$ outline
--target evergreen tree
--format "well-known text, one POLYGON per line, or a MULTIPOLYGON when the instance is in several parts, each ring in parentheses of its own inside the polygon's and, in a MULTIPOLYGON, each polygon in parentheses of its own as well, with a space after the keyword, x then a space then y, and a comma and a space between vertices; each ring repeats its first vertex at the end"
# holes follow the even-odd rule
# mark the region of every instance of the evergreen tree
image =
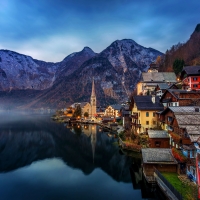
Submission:
POLYGON ((82 111, 80 105, 77 105, 77 106, 74 112, 73 116, 76 117, 81 117, 82 113, 82 111))
POLYGON ((184 64, 184 60, 180 59, 175 59, 175 61, 173 63, 173 69, 176 75, 180 74, 182 70, 185 63, 184 64))

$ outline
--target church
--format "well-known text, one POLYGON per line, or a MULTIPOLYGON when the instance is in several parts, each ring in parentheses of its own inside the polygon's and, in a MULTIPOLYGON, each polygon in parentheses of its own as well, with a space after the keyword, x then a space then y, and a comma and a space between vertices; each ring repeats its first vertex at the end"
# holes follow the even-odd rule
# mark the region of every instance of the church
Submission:
POLYGON ((88 115, 91 119, 91 117, 95 117, 96 115, 96 98, 95 87, 94 80, 93 78, 92 84, 92 88, 90 100, 90 103, 88 102, 75 103, 70 106, 75 109, 78 105, 81 107, 82 115, 81 117, 84 117, 84 114, 87 113, 88 113, 88 115))

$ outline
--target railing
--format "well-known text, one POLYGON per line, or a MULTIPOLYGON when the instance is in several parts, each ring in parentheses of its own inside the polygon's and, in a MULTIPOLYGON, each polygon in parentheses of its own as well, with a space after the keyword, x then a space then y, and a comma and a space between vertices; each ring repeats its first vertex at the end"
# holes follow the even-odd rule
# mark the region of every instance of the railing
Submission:
POLYGON ((183 200, 182 195, 171 185, 159 171, 155 168, 155 173, 164 183, 171 191, 179 200, 183 200))

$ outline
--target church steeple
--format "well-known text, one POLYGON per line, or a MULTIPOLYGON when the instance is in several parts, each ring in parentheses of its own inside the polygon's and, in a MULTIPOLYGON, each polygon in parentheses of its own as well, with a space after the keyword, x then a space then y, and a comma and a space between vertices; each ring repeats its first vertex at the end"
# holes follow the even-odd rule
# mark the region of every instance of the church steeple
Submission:
POLYGON ((92 86, 91 99, 90 98, 91 103, 90 101, 91 105, 91 114, 90 112, 92 118, 94 115, 95 113, 96 115, 96 97, 95 90, 94 79, 93 77, 92 86))

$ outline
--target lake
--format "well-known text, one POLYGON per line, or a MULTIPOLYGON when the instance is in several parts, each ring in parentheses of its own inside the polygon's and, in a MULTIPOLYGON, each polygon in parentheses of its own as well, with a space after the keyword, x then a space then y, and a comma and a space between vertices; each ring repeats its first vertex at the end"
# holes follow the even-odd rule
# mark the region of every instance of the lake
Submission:
POLYGON ((51 120, 50 116, 46 115, 24 114, 12 114, 1 114, 0 131, 0 188, 1 200, 40 200, 44 200, 89 199, 110 199, 134 199, 138 200, 151 198, 152 194, 147 191, 141 184, 141 177, 140 158, 135 158, 127 156, 121 153, 117 145, 117 139, 102 131, 101 128, 95 125, 81 125, 74 127, 63 124, 59 124, 51 120), (134 162, 136 164, 134 168, 131 173, 130 168, 134 162))

